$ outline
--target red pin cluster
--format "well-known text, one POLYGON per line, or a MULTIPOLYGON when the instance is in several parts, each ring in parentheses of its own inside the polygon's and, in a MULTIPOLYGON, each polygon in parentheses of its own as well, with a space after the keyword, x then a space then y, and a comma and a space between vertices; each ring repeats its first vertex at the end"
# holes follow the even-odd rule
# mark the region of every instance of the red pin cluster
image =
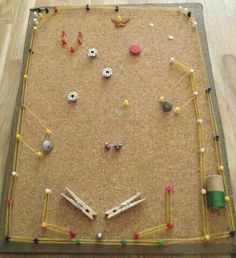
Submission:
POLYGON ((67 35, 65 31, 62 31, 61 34, 61 39, 60 43, 62 47, 68 48, 69 52, 74 53, 77 47, 80 47, 78 46, 82 45, 82 34, 79 30, 78 33, 77 38, 75 43, 71 45, 69 44, 67 39, 67 35))

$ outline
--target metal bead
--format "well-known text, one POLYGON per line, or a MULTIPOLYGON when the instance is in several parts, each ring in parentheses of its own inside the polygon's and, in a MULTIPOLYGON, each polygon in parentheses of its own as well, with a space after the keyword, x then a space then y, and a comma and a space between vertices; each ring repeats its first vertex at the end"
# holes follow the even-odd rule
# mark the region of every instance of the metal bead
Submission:
POLYGON ((173 106, 170 102, 164 101, 162 104, 162 108, 164 112, 170 112, 173 108, 173 106))

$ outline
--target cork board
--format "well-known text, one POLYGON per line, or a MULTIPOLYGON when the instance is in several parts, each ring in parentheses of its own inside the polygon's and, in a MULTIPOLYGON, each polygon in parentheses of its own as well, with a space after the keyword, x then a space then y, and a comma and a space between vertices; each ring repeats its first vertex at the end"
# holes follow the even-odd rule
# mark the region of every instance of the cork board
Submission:
MULTIPOLYGON (((27 72, 27 86, 24 93, 24 104, 32 110, 52 131, 51 138, 55 147, 50 154, 40 159, 22 143, 18 145, 17 179, 14 189, 14 203, 8 232, 8 236, 24 236, 28 242, 38 239, 67 239, 65 252, 113 252, 108 246, 104 247, 98 242, 93 242, 94 246, 71 248, 73 241, 69 237, 40 228, 45 188, 52 189, 48 211, 48 222, 70 229, 76 229, 81 239, 95 239, 96 232, 102 232, 104 241, 132 239, 134 233, 164 223, 166 215, 166 201, 165 188, 168 183, 174 184, 172 204, 174 228, 149 235, 148 238, 155 241, 159 239, 194 238, 203 234, 199 160, 199 149, 194 112, 194 105, 190 103, 184 107, 179 116, 164 113, 159 102, 159 97, 163 96, 175 106, 181 106, 192 97, 189 78, 185 77, 176 87, 176 83, 183 75, 183 70, 171 66, 168 61, 172 56, 194 69, 202 118, 204 122, 203 131, 206 144, 205 163, 206 175, 217 174, 217 164, 213 129, 205 91, 210 83, 213 89, 208 63, 202 58, 207 56, 201 48, 201 8, 197 5, 190 5, 193 17, 189 18, 177 12, 176 6, 164 6, 122 7, 117 14, 113 8, 92 8, 89 12, 84 9, 62 9, 39 27, 34 35, 33 52, 27 72), (63 199, 60 194, 67 185, 98 213, 93 222, 63 199), (105 219, 105 211, 113 207, 137 193, 141 192, 146 201, 110 220, 105 219), (68 43, 74 41, 79 30, 83 35, 83 43, 73 54, 60 46, 61 30, 66 30, 68 43), (118 16, 130 17, 130 21, 124 28, 115 28, 110 19, 118 16), (124 145, 120 151, 104 151, 104 142, 115 143, 119 142, 124 145), (128 50, 132 42, 142 45, 142 53, 138 56, 131 56, 128 50), (73 104, 67 103, 66 94, 73 89, 79 93, 79 100, 73 104), (101 77, 101 70, 106 67, 113 67, 113 76, 107 80, 101 77), (87 50, 95 46, 99 52, 98 57, 92 60, 87 57, 87 50), (191 26, 194 19, 199 23, 200 27, 196 30, 191 26), (124 108, 123 101, 129 99, 129 106, 124 108), (169 40, 168 35, 174 35, 174 40, 169 40), (155 27, 148 26, 151 21, 155 27)), ((26 108, 21 124, 21 136, 34 149, 38 151, 45 134, 45 130, 26 108)), ((218 211, 208 211, 209 235, 218 234, 229 230, 226 209, 218 211)), ((184 248, 184 243, 152 249, 136 242, 134 246, 122 248, 116 246, 118 252, 165 252, 179 253, 178 248, 184 248)), ((203 253, 205 242, 202 246, 198 244, 186 246, 186 250, 203 253)), ((206 245, 214 244, 223 245, 230 250, 230 239, 222 239, 206 245)), ((12 158, 13 154, 11 149, 8 165, 6 180, 12 170, 12 158)), ((220 124, 214 92, 212 96, 216 119, 220 124)), ((18 240, 7 244, 6 250, 17 248, 18 240)), ((44 245, 50 246, 52 252, 60 250, 60 245, 53 246, 50 242, 44 245)), ((30 23, 28 32, 29 42, 32 32, 32 23, 30 23)), ((35 252, 45 250, 42 245, 37 245, 35 252)), ((16 113, 21 109, 20 102, 16 106, 16 113)), ((13 124, 14 135, 18 132, 13 124)), ((227 163, 223 164, 227 171, 227 163)))

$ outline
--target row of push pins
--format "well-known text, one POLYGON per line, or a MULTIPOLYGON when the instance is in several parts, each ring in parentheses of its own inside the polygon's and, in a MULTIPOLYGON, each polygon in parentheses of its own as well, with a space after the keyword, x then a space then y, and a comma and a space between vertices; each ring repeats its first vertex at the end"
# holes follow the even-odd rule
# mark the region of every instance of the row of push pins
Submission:
MULTIPOLYGON (((65 31, 62 31, 61 34, 61 42, 60 42, 63 47, 67 47, 68 44, 67 35, 65 31)), ((79 30, 76 41, 76 45, 77 47, 82 45, 82 37, 83 37, 81 32, 79 30)), ((73 43, 72 46, 70 43, 71 47, 70 45, 69 50, 72 53, 74 53, 76 49, 74 45, 73 47, 73 43)))
POLYGON ((106 142, 105 145, 105 149, 108 151, 113 149, 118 150, 120 150, 121 149, 123 145, 119 143, 114 143, 114 144, 106 142))
MULTIPOLYGON (((192 15, 191 10, 190 12, 188 8, 184 8, 181 6, 178 7, 178 12, 183 14, 184 15, 189 18, 191 18, 192 15)), ((192 22, 193 29, 194 28, 196 28, 198 24, 195 20, 192 22)))
POLYGON ((41 20, 42 20, 44 16, 44 12, 45 14, 49 13, 49 9, 47 8, 37 8, 39 9, 35 9, 37 10, 33 12, 33 19, 34 25, 38 25, 41 20))

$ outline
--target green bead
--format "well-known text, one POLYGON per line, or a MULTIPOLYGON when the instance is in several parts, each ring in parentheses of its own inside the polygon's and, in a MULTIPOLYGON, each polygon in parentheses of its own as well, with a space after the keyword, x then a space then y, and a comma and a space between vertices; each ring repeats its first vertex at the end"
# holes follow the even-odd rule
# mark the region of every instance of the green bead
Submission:
POLYGON ((75 240, 75 243, 78 247, 81 243, 81 242, 79 238, 75 240))
POLYGON ((127 245, 128 244, 128 240, 124 239, 125 240, 121 240, 121 244, 123 245, 127 245))
POLYGON ((162 108, 164 112, 168 112, 172 111, 173 107, 173 105, 169 102, 166 101, 162 103, 162 108))
POLYGON ((163 246, 164 244, 164 240, 160 239, 157 241, 157 245, 159 246, 163 246))

